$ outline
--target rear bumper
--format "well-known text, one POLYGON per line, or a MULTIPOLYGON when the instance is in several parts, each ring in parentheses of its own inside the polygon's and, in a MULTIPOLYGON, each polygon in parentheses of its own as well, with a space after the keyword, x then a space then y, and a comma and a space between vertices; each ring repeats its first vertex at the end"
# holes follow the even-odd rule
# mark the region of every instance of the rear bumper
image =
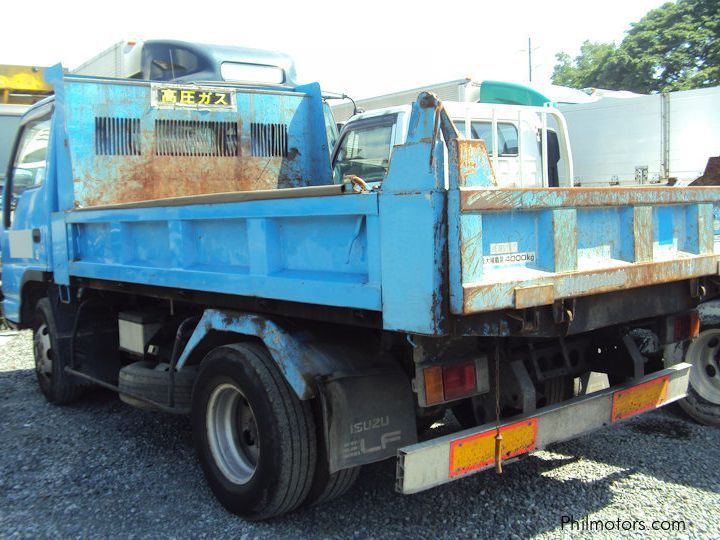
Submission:
MULTIPOLYGON (((640 381, 617 386, 579 397, 504 421, 499 425, 503 438, 502 454, 508 457, 502 463, 515 460, 520 455, 544 448, 551 444, 568 440, 648 410, 654 409, 685 397, 687 389, 690 364, 682 363, 647 376, 640 381)), ((495 466, 494 452, 496 428, 494 424, 485 425, 398 449, 396 490, 404 494, 411 494, 462 478, 495 466)))

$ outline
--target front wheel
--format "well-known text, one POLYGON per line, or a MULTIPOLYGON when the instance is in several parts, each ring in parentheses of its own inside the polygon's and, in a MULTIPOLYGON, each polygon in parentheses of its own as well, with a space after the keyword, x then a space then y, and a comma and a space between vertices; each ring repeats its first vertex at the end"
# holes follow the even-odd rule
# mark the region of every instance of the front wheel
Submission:
POLYGON ((316 437, 313 416, 309 403, 299 400, 282 376, 265 348, 255 343, 242 343, 219 347, 211 351, 202 362, 194 388, 191 413, 194 440, 203 470, 213 492, 224 507, 234 513, 253 520, 267 519, 293 510, 305 500, 313 483, 316 463, 316 437))
POLYGON ((37 303, 33 330, 33 346, 36 374, 40 388, 48 402, 55 404, 66 404, 76 400, 83 392, 85 387, 64 370, 70 363, 66 353, 60 347, 57 338, 57 330, 54 317, 49 299, 43 298, 37 303))
POLYGON ((720 329, 709 329, 703 331, 689 346, 685 359, 691 366, 689 380, 688 395, 679 402, 680 407, 690 416, 697 421, 707 425, 720 426, 720 329))

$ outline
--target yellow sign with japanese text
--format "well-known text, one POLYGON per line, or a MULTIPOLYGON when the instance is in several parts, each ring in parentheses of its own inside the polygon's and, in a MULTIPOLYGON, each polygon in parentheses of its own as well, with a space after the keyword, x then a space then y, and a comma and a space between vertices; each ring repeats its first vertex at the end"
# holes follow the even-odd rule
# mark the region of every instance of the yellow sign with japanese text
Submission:
POLYGON ((178 107, 232 109, 234 108, 234 91, 193 87, 165 86, 155 86, 153 89, 153 105, 161 107, 178 107))

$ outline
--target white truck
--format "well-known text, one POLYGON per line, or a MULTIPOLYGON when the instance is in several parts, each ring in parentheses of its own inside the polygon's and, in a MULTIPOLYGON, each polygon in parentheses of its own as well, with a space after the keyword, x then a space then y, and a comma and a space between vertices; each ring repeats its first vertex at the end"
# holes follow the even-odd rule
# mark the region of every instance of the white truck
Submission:
MULTIPOLYGON (((483 139, 486 144, 496 183, 500 187, 572 187, 573 165, 565 119, 556 108, 445 101, 444 107, 460 134, 469 139, 483 139)), ((333 157, 335 182, 341 182, 345 176, 356 176, 368 183, 382 181, 387 173, 393 148, 405 142, 412 105, 407 104, 378 109, 355 115, 345 124, 335 148, 333 157)))
POLYGON ((134 40, 127 40, 118 42, 94 56, 79 66, 72 70, 72 74, 98 76, 121 78, 140 78, 141 74, 142 42, 134 40))
POLYGON ((355 105, 361 112, 412 103, 420 92, 426 91, 431 92, 443 101, 516 105, 542 106, 549 101, 587 101, 593 99, 582 91, 562 87, 552 86, 542 90, 516 83, 506 81, 482 80, 467 77, 450 81, 428 84, 424 86, 356 100, 352 103, 346 102, 333 106, 332 110, 337 123, 345 123, 355 112, 355 105))
MULTIPOLYGON (((711 157, 720 155, 720 87, 647 95, 592 89, 582 91, 559 86, 532 87, 506 82, 466 78, 355 100, 356 106, 363 112, 411 103, 421 90, 431 91, 444 100, 457 101, 541 106, 552 103, 558 107, 566 119, 573 157, 574 186, 639 185, 686 185, 702 175, 711 157)), ((341 123, 348 120, 354 112, 353 103, 344 103, 332 107, 336 120, 341 123)))
POLYGON ((720 155, 720 87, 708 88, 627 98, 603 97, 592 103, 560 104, 559 107, 566 119, 573 150, 575 185, 588 186, 661 184, 686 185, 702 175, 710 157, 720 155))

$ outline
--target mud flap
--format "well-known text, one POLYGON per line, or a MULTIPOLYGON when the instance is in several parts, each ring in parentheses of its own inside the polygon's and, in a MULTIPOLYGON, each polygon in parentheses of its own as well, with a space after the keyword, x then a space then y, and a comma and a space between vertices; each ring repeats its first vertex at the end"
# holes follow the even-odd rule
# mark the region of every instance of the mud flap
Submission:
POLYGON ((325 437, 330 473, 356 466, 380 461, 396 456, 398 448, 417 442, 414 400, 410 382, 405 374, 398 368, 392 367, 352 373, 338 373, 318 378, 318 388, 321 399, 325 437))

